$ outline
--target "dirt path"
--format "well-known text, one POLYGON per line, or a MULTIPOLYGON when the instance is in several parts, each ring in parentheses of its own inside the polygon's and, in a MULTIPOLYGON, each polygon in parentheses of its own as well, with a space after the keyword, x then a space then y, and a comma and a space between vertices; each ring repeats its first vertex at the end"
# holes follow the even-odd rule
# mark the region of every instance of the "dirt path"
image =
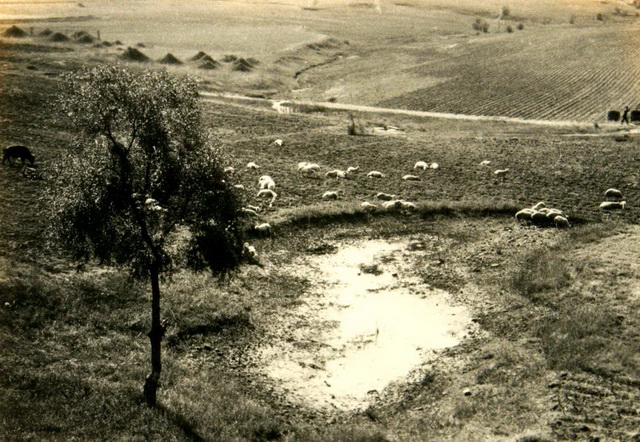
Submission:
MULTIPOLYGON (((254 102, 269 104, 272 109, 283 112, 282 108, 309 107, 322 107, 333 110, 353 112, 360 112, 376 114, 387 114, 402 115, 414 117, 474 121, 499 122, 563 128, 569 128, 593 130, 594 126, 593 122, 566 120, 551 120, 527 119, 498 116, 471 115, 451 113, 419 111, 393 108, 388 108, 342 103, 298 100, 277 100, 222 93, 200 92, 201 97, 206 101, 210 101, 228 104, 230 100, 249 103, 254 102)), ((601 123, 600 128, 615 128, 621 125, 614 123, 601 123)), ((640 129, 633 125, 630 130, 635 133, 640 133, 640 129)))

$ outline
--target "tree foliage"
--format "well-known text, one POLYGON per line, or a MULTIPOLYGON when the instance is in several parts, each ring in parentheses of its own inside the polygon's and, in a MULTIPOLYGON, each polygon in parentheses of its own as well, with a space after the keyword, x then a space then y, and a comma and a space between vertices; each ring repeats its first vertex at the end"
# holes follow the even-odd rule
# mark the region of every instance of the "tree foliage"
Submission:
POLYGON ((239 202, 221 167, 221 152, 203 132, 195 82, 189 79, 178 79, 163 71, 135 72, 121 66, 105 66, 81 71, 66 78, 58 108, 77 136, 69 156, 55 167, 50 192, 51 224, 55 239, 78 258, 96 258, 105 263, 126 267, 137 277, 147 276, 152 263, 163 275, 180 266, 200 270, 207 268, 220 275, 235 268, 242 259, 242 234, 238 217, 239 202))

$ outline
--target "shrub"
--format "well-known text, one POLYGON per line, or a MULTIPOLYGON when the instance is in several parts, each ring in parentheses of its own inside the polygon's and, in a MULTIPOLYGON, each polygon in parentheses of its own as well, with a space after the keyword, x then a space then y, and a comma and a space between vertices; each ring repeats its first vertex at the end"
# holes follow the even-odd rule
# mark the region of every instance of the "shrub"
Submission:
POLYGON ((481 18, 477 17, 475 21, 472 25, 472 28, 477 31, 481 31, 483 26, 483 22, 484 22, 481 18))
POLYGON ((600 21, 604 21, 604 15, 602 13, 598 13, 596 16, 596 20, 600 21))
POLYGON ((482 27, 482 31, 485 33, 488 33, 489 31, 490 24, 488 22, 484 22, 482 27))
POLYGON ((524 25, 523 23, 519 23, 517 26, 518 31, 519 30, 523 30, 524 29, 524 25))
POLYGON ((575 20, 576 18, 574 14, 572 14, 569 19, 569 23, 573 25, 574 23, 575 25, 575 20))
POLYGON ((513 27, 510 25, 508 25, 506 29, 508 33, 513 33, 514 31, 513 27))
POLYGON ((501 12, 502 17, 509 17, 511 14, 510 7, 508 6, 503 6, 501 12))

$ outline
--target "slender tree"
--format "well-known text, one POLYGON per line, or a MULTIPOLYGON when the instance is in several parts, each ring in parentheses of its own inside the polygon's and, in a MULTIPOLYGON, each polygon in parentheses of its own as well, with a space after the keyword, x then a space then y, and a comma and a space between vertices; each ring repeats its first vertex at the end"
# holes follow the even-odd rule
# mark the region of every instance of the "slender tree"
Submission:
POLYGON ((206 136, 201 122, 196 84, 193 80, 176 78, 163 71, 133 71, 118 65, 84 70, 66 77, 58 107, 77 136, 68 156, 54 167, 48 195, 48 203, 53 239, 79 259, 97 259, 102 263, 127 268, 135 278, 149 280, 151 287, 151 371, 144 385, 145 400, 151 406, 155 405, 161 370, 161 343, 165 330, 160 318, 160 282, 177 269, 209 270, 218 275, 225 275, 237 267, 243 259, 242 231, 238 217, 239 202, 221 167, 221 153, 206 136))

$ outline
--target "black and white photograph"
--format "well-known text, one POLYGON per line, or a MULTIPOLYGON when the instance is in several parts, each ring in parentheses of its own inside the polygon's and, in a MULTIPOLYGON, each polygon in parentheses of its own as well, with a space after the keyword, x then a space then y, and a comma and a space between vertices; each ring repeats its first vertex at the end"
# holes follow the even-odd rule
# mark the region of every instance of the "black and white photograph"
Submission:
POLYGON ((226 441, 410 442, 419 441, 640 441, 640 0, 0 0, 0 354, 0 441, 226 441))

